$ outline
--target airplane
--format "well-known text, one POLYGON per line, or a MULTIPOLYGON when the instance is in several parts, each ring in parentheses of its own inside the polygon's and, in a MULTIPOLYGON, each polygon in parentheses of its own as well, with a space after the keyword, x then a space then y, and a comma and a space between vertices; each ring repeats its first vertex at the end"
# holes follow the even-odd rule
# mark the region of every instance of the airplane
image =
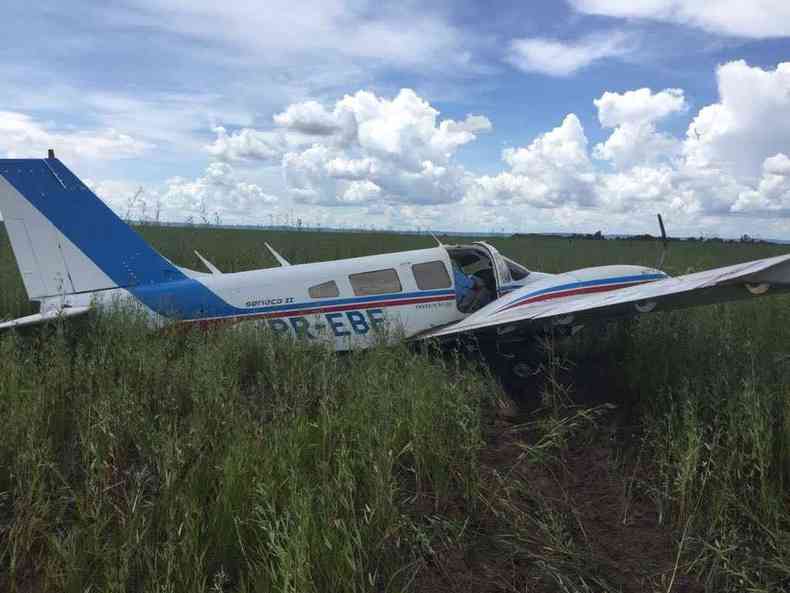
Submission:
POLYGON ((179 267, 151 247, 50 152, 46 159, 0 159, 0 209, 29 300, 40 302, 40 313, 0 323, 0 329, 16 328, 86 315, 91 311, 133 304, 145 313, 152 326, 208 327, 254 323, 276 334, 326 343, 338 351, 369 347, 386 340, 454 342, 468 337, 486 344, 520 346, 537 333, 566 330, 574 333, 588 322, 640 315, 691 306, 765 296, 790 289, 790 254, 674 277, 657 268, 631 265, 607 265, 551 274, 535 271, 505 256, 485 241, 456 245, 439 244, 431 248, 314 263, 292 264, 267 245, 280 267, 225 274, 197 252, 209 273, 179 267))

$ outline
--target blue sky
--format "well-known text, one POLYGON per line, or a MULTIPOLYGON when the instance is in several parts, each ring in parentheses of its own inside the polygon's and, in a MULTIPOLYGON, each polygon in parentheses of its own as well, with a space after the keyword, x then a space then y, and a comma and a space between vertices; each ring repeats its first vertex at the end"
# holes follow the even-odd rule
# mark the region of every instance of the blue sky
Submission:
POLYGON ((574 0, 554 3, 402 2, 389 8, 361 0, 239 2, 223 5, 207 0, 131 0, 115 3, 14 3, 4 9, 5 39, 0 51, 0 155, 41 156, 50 145, 119 212, 174 220, 207 216, 229 222, 267 222, 299 216, 307 223, 406 228, 425 227, 473 230, 640 232, 653 229, 653 212, 662 210, 675 233, 790 237, 790 7, 782 1, 718 2, 713 12, 703 0, 653 0, 636 4, 622 0, 574 0))

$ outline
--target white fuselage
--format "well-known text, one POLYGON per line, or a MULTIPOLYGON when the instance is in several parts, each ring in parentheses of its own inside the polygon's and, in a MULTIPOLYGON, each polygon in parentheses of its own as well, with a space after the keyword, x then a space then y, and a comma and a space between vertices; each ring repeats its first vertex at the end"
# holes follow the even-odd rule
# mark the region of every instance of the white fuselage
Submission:
MULTIPOLYGON (((442 246, 426 249, 225 274, 205 274, 192 272, 187 286, 181 281, 131 289, 116 289, 66 297, 70 306, 92 305, 105 308, 132 301, 142 306, 156 326, 172 323, 205 327, 242 324, 253 324, 267 328, 275 334, 324 343, 339 351, 368 347, 378 343, 405 339, 467 318, 476 311, 460 311, 452 260, 475 250, 484 253, 480 243, 475 246, 442 246), (217 298, 185 306, 183 302, 194 283, 217 298)), ((517 281, 512 278, 503 257, 500 262, 495 293, 498 297, 481 312, 522 300, 569 298, 575 293, 615 290, 623 285, 611 280, 653 270, 632 266, 605 266, 556 275, 532 272, 517 281)), ((42 311, 62 307, 62 300, 42 303, 42 311)), ((493 248, 484 254, 494 262, 501 257, 493 248)))

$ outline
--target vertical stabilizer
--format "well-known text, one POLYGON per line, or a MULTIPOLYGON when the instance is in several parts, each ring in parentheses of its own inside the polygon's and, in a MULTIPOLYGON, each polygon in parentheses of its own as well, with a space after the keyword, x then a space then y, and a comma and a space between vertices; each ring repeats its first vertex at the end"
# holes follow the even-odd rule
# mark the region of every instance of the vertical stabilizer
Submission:
POLYGON ((0 159, 0 212, 3 216, 11 244, 29 297, 35 299, 65 294, 90 292, 120 287, 130 287, 185 278, 183 273, 153 249, 130 227, 126 224, 68 169, 51 154, 49 159, 0 159))

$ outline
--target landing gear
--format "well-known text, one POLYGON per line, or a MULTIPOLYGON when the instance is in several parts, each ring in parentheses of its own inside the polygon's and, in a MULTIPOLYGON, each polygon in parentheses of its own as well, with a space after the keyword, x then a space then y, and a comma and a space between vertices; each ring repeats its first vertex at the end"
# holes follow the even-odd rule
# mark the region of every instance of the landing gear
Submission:
POLYGON ((517 378, 523 380, 527 380, 530 378, 535 376, 536 372, 535 368, 526 361, 520 360, 511 365, 511 373, 517 378))
POLYGON ((481 344, 480 352, 488 367, 499 382, 508 395, 517 400, 527 401, 536 396, 540 378, 540 367, 541 357, 540 350, 528 340, 519 340, 517 341, 500 343, 496 342, 486 345, 481 344))

